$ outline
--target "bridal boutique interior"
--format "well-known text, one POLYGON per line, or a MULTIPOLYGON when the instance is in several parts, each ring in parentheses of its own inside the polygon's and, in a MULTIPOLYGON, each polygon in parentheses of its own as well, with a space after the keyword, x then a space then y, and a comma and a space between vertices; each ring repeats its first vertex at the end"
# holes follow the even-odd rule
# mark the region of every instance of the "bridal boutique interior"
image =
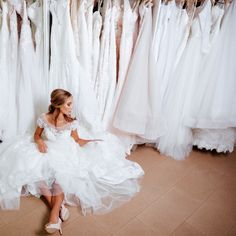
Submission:
MULTIPOLYGON (((105 216, 86 216, 78 215, 78 209, 70 208, 74 212, 64 231, 64 235, 73 235, 77 232, 86 235, 235 235, 236 210, 235 201, 236 190, 235 175, 236 165, 234 148, 236 137, 236 68, 234 64, 236 52, 236 1, 210 0, 163 0, 46 0, 0 0, 0 92, 1 96, 0 117, 0 139, 2 143, 15 136, 34 132, 37 117, 48 108, 50 92, 56 88, 65 88, 73 94, 75 106, 73 111, 79 122, 80 136, 88 138, 94 137, 98 132, 109 132, 115 134, 125 146, 129 159, 136 161, 146 170, 140 194, 124 206, 105 216)), ((43 224, 46 208, 38 199, 24 198, 19 212, 0 212, 0 235, 31 235, 44 234, 36 230, 43 224), (35 218, 41 218, 41 222, 34 222, 35 218)))

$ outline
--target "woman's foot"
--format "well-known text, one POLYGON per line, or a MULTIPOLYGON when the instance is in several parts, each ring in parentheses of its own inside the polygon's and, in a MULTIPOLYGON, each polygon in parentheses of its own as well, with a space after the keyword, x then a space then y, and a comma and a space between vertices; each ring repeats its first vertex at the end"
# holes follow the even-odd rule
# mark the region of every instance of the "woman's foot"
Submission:
POLYGON ((54 233, 59 230, 59 231, 62 236, 62 227, 61 229, 62 222, 60 218, 58 218, 58 222, 56 223, 50 223, 50 222, 45 225, 45 230, 48 231, 46 232, 50 234, 54 233))
POLYGON ((68 220, 68 219, 70 215, 68 208, 65 207, 64 203, 62 203, 60 213, 60 217, 62 221, 64 221, 68 220))

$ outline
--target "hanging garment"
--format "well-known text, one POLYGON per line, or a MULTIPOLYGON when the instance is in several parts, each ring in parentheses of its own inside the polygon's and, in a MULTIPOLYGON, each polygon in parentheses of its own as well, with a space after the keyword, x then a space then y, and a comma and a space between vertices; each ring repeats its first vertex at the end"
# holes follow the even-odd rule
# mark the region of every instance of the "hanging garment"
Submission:
POLYGON ((235 78, 235 68, 233 65, 233 59, 235 50, 235 39, 236 35, 234 27, 230 27, 236 15, 235 12, 235 2, 233 1, 226 12, 222 24, 221 29, 212 47, 212 49, 207 58, 206 64, 202 65, 199 76, 204 79, 205 77, 205 84, 197 89, 202 91, 202 93, 197 104, 197 113, 192 115, 193 117, 192 127, 201 128, 221 128, 236 127, 236 109, 234 106, 235 90, 236 86, 234 76, 235 78))
MULTIPOLYGON (((138 30, 138 6, 134 9, 131 8, 131 2, 128 0, 124 0, 123 15, 122 26, 122 30, 120 42, 119 59, 118 63, 119 63, 118 79, 111 113, 114 116, 115 109, 119 100, 122 89, 125 82, 126 77, 129 65, 135 44, 136 35, 138 30)), ((122 131, 116 129, 110 124, 109 130, 114 134, 119 137, 121 141, 125 147, 127 153, 130 154, 130 150, 132 149, 132 145, 136 143, 136 139, 135 135, 132 135, 122 131)))
POLYGON ((113 126, 118 129, 127 132, 135 134, 141 135, 145 134, 146 130, 147 118, 148 106, 149 108, 148 99, 148 93, 149 59, 149 46, 151 41, 152 25, 152 11, 150 6, 146 6, 143 2, 140 8, 140 28, 139 33, 131 60, 127 74, 127 77, 122 90, 119 101, 117 105, 113 120, 113 126))
POLYGON ((47 85, 48 82, 44 76, 44 68, 43 63, 44 59, 43 48, 43 5, 41 0, 37 0, 32 4, 28 7, 27 12, 30 19, 36 27, 35 38, 35 45, 36 43, 35 52, 36 63, 35 67, 37 72, 37 80, 34 80, 33 90, 34 92, 34 97, 36 101, 35 107, 37 108, 36 116, 37 116, 47 109, 47 103, 48 105, 47 96, 48 96, 47 85))
POLYGON ((56 127, 48 122, 45 114, 42 114, 36 122, 39 127, 44 129, 45 141, 48 148, 46 153, 39 153, 36 143, 32 142, 32 136, 22 136, 13 140, 1 144, 0 151, 0 165, 2 169, 0 173, 0 207, 3 209, 15 209, 19 208, 20 198, 22 191, 37 196, 42 195, 56 185, 58 186, 57 191, 53 194, 57 195, 63 192, 65 196, 65 202, 70 205, 76 206, 80 205, 82 209, 83 214, 89 213, 100 214, 109 212, 115 208, 131 199, 140 189, 138 180, 144 173, 141 167, 136 163, 125 159, 125 153, 123 148, 117 139, 108 135, 102 136, 103 142, 92 142, 82 147, 77 144, 71 136, 71 131, 78 128, 77 120, 62 127, 56 127))
POLYGON ((99 116, 105 128, 109 122, 111 114, 111 109, 115 92, 116 82, 116 39, 115 34, 114 17, 115 9, 112 5, 111 1, 109 0, 104 7, 106 9, 104 18, 102 34, 101 38, 100 57, 97 77, 95 85, 96 91, 95 90, 98 101, 99 107, 99 116))
POLYGON ((9 39, 8 18, 7 19, 8 11, 8 7, 6 2, 2 2, 2 10, 0 18, 2 18, 2 23, 0 26, 0 72, 1 70, 0 82, 1 86, 0 87, 1 100, 0 111, 0 140, 2 140, 7 136, 8 122, 9 113, 8 115, 9 99, 10 98, 11 100, 12 96, 12 91, 10 90, 9 75, 10 70, 9 65, 9 48, 10 50, 9 39))
POLYGON ((123 24, 122 25, 123 17, 123 9, 124 7, 123 0, 113 0, 112 3, 113 7, 114 23, 115 30, 116 46, 116 81, 118 80, 119 66, 120 49, 121 39, 123 24))
POLYGON ((78 2, 79 4, 78 0, 71 0, 70 11, 71 23, 73 31, 74 38, 75 44, 76 54, 77 58, 79 56, 78 51, 79 44, 79 40, 78 23, 77 19, 78 9, 78 2))
POLYGON ((87 43, 89 48, 87 52, 89 59, 88 65, 89 79, 92 80, 92 61, 92 56, 93 50, 92 52, 93 46, 93 16, 94 0, 87 0, 86 5, 85 13, 87 29, 88 37, 88 41, 87 43))
POLYGON ((76 39, 75 42, 77 43, 76 46, 76 50, 77 58, 80 64, 84 71, 84 75, 86 79, 90 81, 91 79, 91 60, 90 56, 91 48, 89 35, 87 23, 86 18, 86 0, 81 0, 79 4, 79 7, 77 13, 77 30, 79 31, 75 31, 75 35, 76 39))
POLYGON ((90 82, 86 77, 86 73, 84 71, 82 67, 79 63, 76 56, 75 44, 72 27, 70 19, 69 10, 69 3, 65 0, 61 0, 57 1, 51 1, 50 8, 52 15, 51 44, 51 54, 50 77, 50 92, 56 88, 60 88, 68 90, 73 94, 74 100, 74 113, 76 117, 80 120, 81 128, 80 130, 89 129, 100 130, 101 128, 98 117, 98 106, 94 92, 90 82))
MULTIPOLYGON (((174 0, 167 5, 159 3, 158 8, 156 12, 157 16, 153 17, 156 19, 156 23, 154 23, 154 28, 150 50, 149 61, 149 98, 150 108, 148 112, 147 126, 147 130, 145 136, 151 140, 155 140, 162 135, 165 131, 165 124, 162 113, 162 96, 161 92, 164 82, 164 70, 166 62, 167 61, 172 59, 168 57, 168 47, 172 45, 168 42, 168 38, 170 30, 171 14, 173 14, 174 7, 174 0)), ((175 18, 175 15, 171 16, 175 18)))
POLYGON ((102 26, 102 17, 99 11, 97 11, 93 13, 93 37, 92 60, 92 67, 93 71, 92 80, 92 85, 94 89, 94 91, 96 91, 95 87, 97 74, 98 74, 98 69, 100 54, 100 38, 102 26))
POLYGON ((165 134, 158 139, 157 147, 161 153, 174 158, 175 159, 183 159, 188 156, 188 155, 192 149, 192 133, 191 129, 183 124, 183 119, 188 112, 191 106, 190 98, 193 91, 193 84, 196 79, 199 79, 195 76, 198 74, 200 64, 205 50, 208 46, 208 42, 205 37, 209 38, 211 22, 211 2, 207 0, 204 4, 197 9, 199 13, 198 13, 193 21, 191 28, 191 34, 188 43, 176 69, 173 72, 170 85, 166 93, 163 109, 164 116, 167 126, 167 130, 165 134))
POLYGON ((26 132, 33 132, 35 125, 35 117, 36 101, 33 95, 34 82, 38 80, 36 69, 36 64, 34 48, 32 38, 32 34, 27 14, 26 4, 24 0, 22 10, 23 8, 21 31, 19 45, 19 76, 17 100, 18 118, 18 134, 22 134, 26 132))
POLYGON ((9 41, 10 45, 9 52, 9 64, 11 68, 9 72, 9 87, 10 87, 8 91, 9 95, 9 107, 8 109, 9 113, 8 118, 7 120, 9 125, 7 126, 6 137, 8 138, 16 135, 17 133, 17 121, 18 119, 16 101, 17 88, 18 74, 18 37, 17 20, 17 16, 14 7, 10 7, 12 8, 9 8, 9 15, 10 37, 9 41))
MULTIPOLYGON (((230 84, 226 84, 233 76, 232 65, 224 64, 224 56, 230 61, 227 55, 222 54, 221 48, 223 40, 228 40, 221 35, 221 31, 224 29, 227 37, 227 33, 231 35, 227 44, 230 45, 231 36, 234 39, 234 33, 228 31, 227 27, 220 30, 221 21, 224 11, 225 10, 217 5, 212 8, 212 23, 211 36, 211 51, 203 61, 201 67, 202 69, 199 73, 199 80, 195 87, 197 87, 193 94, 193 105, 196 109, 192 109, 189 115, 185 120, 186 125, 195 128, 199 128, 194 130, 193 144, 198 146, 200 148, 204 148, 208 150, 215 150, 218 152, 232 152, 234 148, 235 138, 235 128, 234 130, 235 124, 230 124, 229 119, 230 121, 231 106, 234 94, 231 89, 236 88, 236 83, 234 86, 232 78, 230 84), (228 116, 227 116, 222 109, 223 117, 219 119, 215 114, 222 108, 229 111, 228 116), (226 97, 222 98, 223 93, 226 97), (219 86, 217 91, 217 82, 219 86), (220 60, 215 56, 220 57, 220 60), (230 73, 227 73, 229 69, 230 73)), ((234 48, 231 48, 230 56, 234 48)), ((231 17, 233 17, 233 14, 227 12, 227 14, 232 14, 231 17)))
POLYGON ((138 12, 132 10, 129 0, 124 0, 124 8, 122 26, 122 31, 120 45, 119 59, 119 63, 118 80, 116 88, 114 101, 113 106, 114 110, 116 107, 126 78, 126 77, 133 50, 135 44, 134 41, 134 32, 137 31, 138 17, 138 12))

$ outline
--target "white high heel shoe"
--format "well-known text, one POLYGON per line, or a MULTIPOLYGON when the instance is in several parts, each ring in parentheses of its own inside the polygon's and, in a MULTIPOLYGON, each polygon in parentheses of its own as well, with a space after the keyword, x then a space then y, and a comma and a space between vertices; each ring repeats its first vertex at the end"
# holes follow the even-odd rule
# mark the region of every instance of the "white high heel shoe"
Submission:
POLYGON ((61 226, 62 222, 60 218, 58 218, 58 222, 56 223, 47 223, 45 226, 45 230, 48 231, 46 232, 50 234, 54 233, 59 230, 59 231, 62 236, 62 230, 61 226))
POLYGON ((69 220, 68 219, 70 215, 68 208, 65 207, 64 202, 61 206, 60 215, 60 217, 62 220, 63 221, 69 220))

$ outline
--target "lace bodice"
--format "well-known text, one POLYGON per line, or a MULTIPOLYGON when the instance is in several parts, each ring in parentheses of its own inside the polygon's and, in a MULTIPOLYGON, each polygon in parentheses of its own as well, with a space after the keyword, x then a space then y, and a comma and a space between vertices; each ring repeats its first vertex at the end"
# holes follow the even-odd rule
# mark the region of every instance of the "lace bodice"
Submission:
POLYGON ((65 139, 70 138, 71 132, 73 130, 77 129, 78 125, 77 119, 72 122, 62 126, 58 127, 56 127, 48 122, 46 119, 45 113, 44 113, 42 114, 41 114, 37 121, 37 124, 39 127, 44 129, 44 135, 46 139, 53 141, 59 139, 65 139))

